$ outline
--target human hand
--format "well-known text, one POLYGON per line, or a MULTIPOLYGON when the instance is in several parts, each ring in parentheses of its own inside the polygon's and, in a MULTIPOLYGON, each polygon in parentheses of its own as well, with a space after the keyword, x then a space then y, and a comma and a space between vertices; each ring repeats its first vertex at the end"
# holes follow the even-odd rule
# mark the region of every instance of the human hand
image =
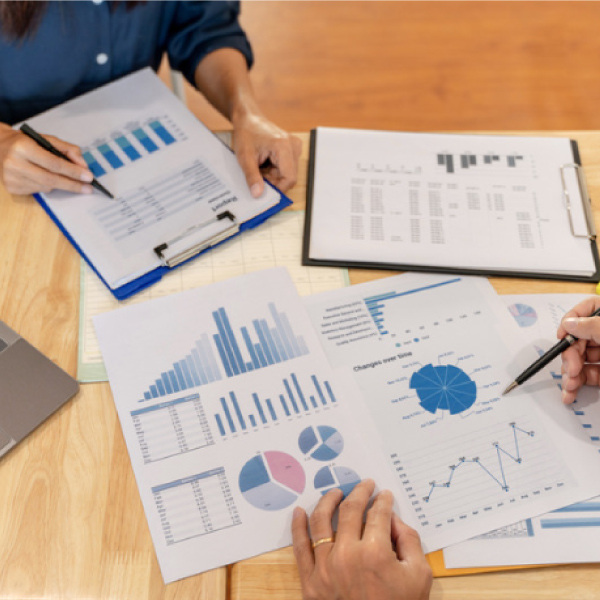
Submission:
POLYGON ((284 131, 259 114, 254 113, 245 115, 237 119, 232 120, 234 126, 233 139, 233 147, 239 163, 245 175, 247 183, 252 195, 256 198, 260 196, 264 190, 263 176, 274 185, 284 192, 294 186, 297 179, 298 163, 302 147, 300 139, 284 131))
POLYGON ((73 163, 56 156, 41 147, 29 137, 5 124, 0 124, 0 180, 11 194, 30 194, 38 192, 48 192, 55 188, 77 193, 92 193, 91 181, 93 177, 78 147, 49 135, 43 136, 68 157, 73 163))
POLYGON ((367 513, 366 523, 363 530, 363 517, 374 488, 373 480, 365 480, 356 486, 344 502, 341 490, 335 488, 321 498, 310 518, 310 528, 313 540, 313 547, 307 529, 308 519, 304 509, 295 508, 292 526, 294 552, 298 567, 304 600, 427 600, 433 578, 423 553, 417 532, 403 523, 393 511, 393 498, 391 492, 383 491, 376 497, 372 506, 367 513), (316 542, 333 537, 332 517, 339 504, 338 530, 334 541, 316 542))
POLYGON ((589 317, 592 313, 600 307, 600 297, 590 297, 582 302, 566 313, 557 332, 557 337, 563 339, 568 332, 579 339, 574 344, 562 353, 562 399, 565 404, 570 404, 576 399, 577 393, 583 384, 600 386, 600 342, 600 317, 589 317))

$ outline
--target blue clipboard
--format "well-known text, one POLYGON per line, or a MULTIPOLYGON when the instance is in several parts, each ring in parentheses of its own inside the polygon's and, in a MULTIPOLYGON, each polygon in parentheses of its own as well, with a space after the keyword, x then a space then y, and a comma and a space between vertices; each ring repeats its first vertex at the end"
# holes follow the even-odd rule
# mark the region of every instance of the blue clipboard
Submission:
MULTIPOLYGON (((270 217, 291 205, 292 201, 266 180, 264 182, 280 193, 280 201, 262 213, 245 222, 233 224, 236 217, 229 211, 225 211, 216 215, 216 221, 224 221, 223 230, 216 235, 202 240, 200 244, 196 243, 174 256, 168 256, 164 251, 169 242, 153 249, 164 264, 135 279, 117 288, 111 288, 68 231, 52 210, 41 194, 33 194, 35 198, 56 225, 114 296, 119 300, 124 300, 132 296, 157 282, 167 273, 234 237, 246 230, 251 229, 262 223, 270 217)), ((197 227, 192 229, 197 231, 197 227)))

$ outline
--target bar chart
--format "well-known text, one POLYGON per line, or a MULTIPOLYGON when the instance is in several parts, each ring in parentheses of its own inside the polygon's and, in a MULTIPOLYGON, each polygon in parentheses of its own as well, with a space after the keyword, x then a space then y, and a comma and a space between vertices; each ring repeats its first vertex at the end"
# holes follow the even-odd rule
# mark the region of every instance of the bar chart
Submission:
POLYGON ((129 123, 114 131, 105 138, 96 140, 88 146, 83 149, 83 157, 95 177, 100 177, 110 171, 115 170, 156 152, 180 140, 186 139, 185 134, 170 117, 166 116, 148 118, 142 122, 135 122, 129 123))
MULTIPOLYGON (((220 307, 211 314, 216 331, 209 339, 209 333, 204 333, 187 355, 174 363, 171 368, 161 373, 143 394, 143 400, 150 400, 217 381, 271 366, 308 354, 308 348, 302 336, 295 334, 285 313, 278 311, 274 303, 269 303, 268 308, 272 324, 265 318, 255 318, 250 325, 241 326, 236 337, 228 314, 224 307, 220 307)), ((316 392, 321 402, 326 398, 317 382, 316 392)), ((267 409, 272 416, 274 411, 267 405, 267 409)))
MULTIPOLYGON (((220 411, 213 414, 219 432, 222 437, 274 424, 286 418, 295 417, 312 413, 316 409, 330 406, 336 404, 337 400, 329 381, 320 382, 318 377, 312 373, 309 385, 302 384, 296 373, 291 373, 289 377, 283 378, 279 389, 269 397, 250 391, 245 393, 245 397, 241 400, 235 392, 230 391, 227 397, 220 397, 220 411)), ((330 440, 332 447, 339 448, 339 443, 333 444, 335 437, 330 440)))
POLYGON ((193 538, 242 524, 224 469, 220 467, 151 488, 167 546, 193 538))
POLYGON ((130 412, 140 447, 145 463, 149 463, 209 446, 214 444, 211 431, 198 393, 182 397, 130 412))

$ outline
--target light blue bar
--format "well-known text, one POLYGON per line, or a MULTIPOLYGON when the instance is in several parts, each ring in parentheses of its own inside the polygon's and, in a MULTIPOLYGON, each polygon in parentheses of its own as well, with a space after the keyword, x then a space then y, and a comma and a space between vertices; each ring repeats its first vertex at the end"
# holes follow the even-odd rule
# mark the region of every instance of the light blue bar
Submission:
POLYGON ((187 363, 185 359, 182 359, 179 363, 183 372, 185 379, 188 388, 194 387, 194 383, 190 374, 187 363))
POLYGON ((277 416, 273 407, 270 399, 266 399, 265 401, 269 410, 270 413, 273 421, 275 421, 277 420, 277 416))
POLYGON ((253 415, 249 415, 249 419, 252 427, 256 428, 256 421, 254 416, 253 415))
POLYGON ((174 371, 172 370, 168 372, 168 374, 169 378, 174 391, 175 392, 179 392, 181 388, 180 387, 176 376, 174 371))
POLYGON ((287 356, 288 360, 294 357, 292 346, 290 342, 287 337, 286 331, 283 323, 274 303, 269 303, 268 307, 272 315, 278 331, 281 340, 285 349, 285 353, 287 356))
POLYGON ((224 398, 220 398, 220 401, 227 420, 232 433, 236 433, 236 429, 230 412, 226 402, 224 398))
POLYGON ((240 409, 237 399, 234 392, 229 392, 229 395, 235 411, 241 426, 243 430, 246 430, 247 428, 240 409))
POLYGON ((166 390, 168 394, 169 394, 173 393, 173 389, 167 373, 162 372, 164 373, 161 373, 161 377, 166 390))
POLYGON ((213 338, 217 347, 218 352, 219 352, 223 367, 224 367, 227 377, 233 377, 233 372, 229 364, 229 361, 225 352, 225 350, 221 341, 221 336, 217 334, 213 334, 213 338))
POLYGON ((284 397, 281 393, 279 396, 279 397, 283 408, 286 414, 286 416, 290 417, 291 415, 284 397))
POLYGON ((260 364, 254 348, 254 345, 249 335, 247 328, 244 325, 241 329, 242 336, 246 344, 247 348, 252 360, 252 362, 255 368, 259 368, 260 364))
POLYGON ((272 365, 274 363, 273 358, 271 354, 266 340, 263 333, 261 325, 258 320, 253 320, 253 325, 259 339, 261 348, 264 356, 268 365, 272 365))
POLYGON ((200 361, 200 356, 197 348, 192 348, 192 356, 194 363, 197 374, 198 373, 200 381, 202 385, 208 383, 208 379, 201 360, 200 361))
POLYGON ((337 402, 335 397, 328 381, 324 381, 324 385, 333 403, 337 402))
POLYGON ((201 382, 195 366, 194 361, 192 355, 188 355, 186 358, 187 365, 193 380, 194 384, 197 386, 201 385, 201 382))
POLYGON ((541 527, 549 529, 560 528, 596 527, 600 527, 600 517, 595 519, 549 519, 551 520, 543 519, 541 521, 541 527))
POLYGON ((303 337, 299 335, 297 338, 297 343, 300 351, 299 355, 307 355, 309 352, 303 337))
POLYGON ((260 344, 255 344, 255 350, 257 354, 257 356, 260 362, 260 367, 264 367, 263 368, 267 366, 267 362, 261 347, 260 348, 260 344))
POLYGON ((159 396, 158 391, 156 385, 150 385, 150 392, 152 396, 152 398, 156 398, 159 396))
POLYGON ((281 356, 277 350, 276 346, 272 337, 266 320, 262 319, 259 322, 270 351, 272 356, 275 363, 281 363, 281 356))
POLYGON ((222 375, 217 363, 207 334, 202 334, 202 342, 206 359, 206 364, 210 364, 210 368, 215 380, 222 380, 222 375))
POLYGON ((366 298, 364 301, 366 304, 374 302, 378 300, 387 300, 404 296, 436 288, 461 281, 461 278, 456 278, 435 284, 430 285, 400 293, 392 292, 385 294, 380 295, 366 298))
POLYGON ((267 421, 263 410, 261 405, 257 394, 253 392, 252 396, 260 417, 263 423, 263 424, 267 424, 267 421))
POLYGON ((179 405, 185 403, 190 402, 194 402, 199 399, 199 395, 196 393, 195 393, 179 398, 172 400, 164 401, 157 404, 132 411, 131 414, 133 416, 138 416, 143 414, 147 414, 179 405))
POLYGON ((174 369, 176 374, 178 383, 181 390, 186 390, 187 386, 181 367, 179 363, 175 363, 174 365, 174 369))
POLYGON ((324 396, 321 388, 318 381, 317 377, 314 375, 312 375, 311 378, 319 396, 322 404, 325 405, 327 404, 326 400, 324 396))
POLYGON ((283 324, 283 328, 286 336, 291 346, 291 357, 297 357, 301 355, 301 351, 296 338, 291 327, 286 315, 282 313, 281 316, 281 320, 283 324))
POLYGON ((221 344, 224 349, 227 356, 230 367, 234 375, 239 375, 240 371, 238 366, 236 363, 232 348, 231 347, 224 324, 218 311, 214 311, 212 314, 216 324, 219 331, 221 344))
POLYGON ((273 328, 270 331, 271 335, 282 361, 285 361, 290 359, 287 354, 283 346, 281 338, 279 333, 277 329, 273 328))
POLYGON ((160 396, 162 396, 166 395, 166 390, 164 385, 162 379, 157 379, 156 382, 156 386, 158 390, 160 396))
POLYGON ((526 523, 528 535, 528 537, 534 537, 534 533, 532 521, 531 519, 526 519, 526 523))
POLYGON ((576 512, 600 512, 600 502, 591 502, 583 502, 577 503, 552 511, 553 513, 576 512))
POLYGON ((219 312, 233 352, 235 360, 235 363, 238 367, 241 373, 245 373, 245 363, 242 357, 240 349, 230 324, 228 316, 224 308, 219 308, 219 312))
POLYGON ((292 381, 296 389, 296 391, 300 399, 300 401, 305 411, 306 411, 310 410, 306 402, 300 386, 297 379, 295 374, 293 372, 291 375, 292 381))
POLYGON ((176 141, 169 131, 157 120, 150 122, 150 126, 160 138, 166 145, 170 145, 176 141))
POLYGON ((291 402, 295 413, 299 415, 299 410, 294 398, 291 388, 286 378, 283 381, 285 389, 291 402))
POLYGON ((225 428, 224 430, 223 424, 221 418, 219 414, 215 414, 215 418, 221 435, 224 436, 226 435, 225 428))
POLYGON ((141 128, 138 128, 132 131, 133 134, 140 142, 149 153, 151 153, 158 150, 158 146, 148 136, 141 128))
POLYGON ((203 340, 196 340, 196 350, 198 353, 200 366, 204 373, 208 383, 220 378, 218 371, 216 369, 216 365, 212 356, 212 352, 210 346, 207 335, 203 333, 203 340))

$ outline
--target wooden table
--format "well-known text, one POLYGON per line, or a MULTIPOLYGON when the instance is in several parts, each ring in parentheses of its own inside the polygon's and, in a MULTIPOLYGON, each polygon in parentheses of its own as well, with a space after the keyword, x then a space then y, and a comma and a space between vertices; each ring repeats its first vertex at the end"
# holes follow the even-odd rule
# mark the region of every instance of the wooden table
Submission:
MULTIPOLYGON (((299 584, 291 550, 285 549, 207 573, 165 586, 161 577, 108 383, 84 384, 79 395, 0 461, 0 599, 107 598, 122 600, 176 598, 211 600, 291 600, 300 598, 299 584)), ((78 319, 79 257, 38 205, 30 197, 12 197, 0 187, 0 318, 71 374, 75 375, 78 319)), ((431 598, 447 600, 600 599, 600 570, 595 566, 570 566, 436 579, 431 598)), ((600 132, 552 132, 551 135, 568 135, 578 140, 599 230, 600 230, 600 132)), ((563 292, 594 293, 593 284, 509 279, 492 280, 499 293, 563 292)), ((301 135, 305 144, 298 185, 290 192, 296 210, 303 208, 306 188, 307 134, 301 135)), ((350 273, 352 283, 373 280, 390 272, 355 270, 350 273)))

